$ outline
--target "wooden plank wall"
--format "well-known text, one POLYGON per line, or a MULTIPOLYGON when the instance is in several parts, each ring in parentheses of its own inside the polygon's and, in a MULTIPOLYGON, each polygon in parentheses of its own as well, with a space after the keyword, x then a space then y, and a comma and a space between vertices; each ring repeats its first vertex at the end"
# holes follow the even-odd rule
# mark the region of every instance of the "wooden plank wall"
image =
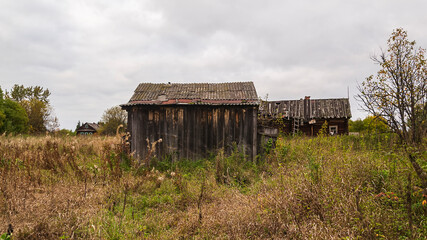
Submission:
POLYGON ((327 131, 329 131, 329 126, 334 126, 334 125, 338 127, 338 134, 340 135, 344 134, 348 134, 348 119, 342 118, 335 118, 333 119, 326 119, 328 120, 322 119, 318 119, 317 118, 316 123, 312 124, 304 123, 304 125, 300 127, 300 131, 306 135, 309 136, 317 136, 319 132, 325 121, 328 121, 328 127, 327 131))
MULTIPOLYGON (((266 131, 272 131, 272 129, 276 129, 279 133, 279 127, 283 134, 292 134, 292 127, 293 119, 289 120, 285 119, 283 120, 284 126, 278 126, 275 120, 271 119, 263 119, 263 121, 259 121, 258 129, 262 131, 263 128, 269 129, 266 131)), ((299 129, 304 135, 311 136, 317 136, 321 128, 326 120, 324 119, 316 119, 316 123, 312 124, 305 122, 299 129)), ((338 134, 340 135, 344 134, 348 134, 348 119, 344 118, 335 118, 333 119, 327 119, 328 123, 328 130, 329 132, 329 126, 337 125, 338 129, 338 134)), ((262 135, 265 133, 261 132, 259 133, 262 135)))
POLYGON ((128 109, 128 130, 131 134, 131 151, 135 152, 135 156, 140 159, 144 159, 148 151, 146 139, 148 138, 151 143, 161 138, 162 142, 156 145, 156 155, 161 158, 168 155, 176 159, 186 158, 189 159, 197 159, 201 157, 207 157, 211 153, 215 154, 217 150, 223 148, 228 153, 232 151, 234 142, 251 160, 256 156, 257 142, 257 106, 223 106, 219 107, 211 106, 190 106, 135 106, 128 109))

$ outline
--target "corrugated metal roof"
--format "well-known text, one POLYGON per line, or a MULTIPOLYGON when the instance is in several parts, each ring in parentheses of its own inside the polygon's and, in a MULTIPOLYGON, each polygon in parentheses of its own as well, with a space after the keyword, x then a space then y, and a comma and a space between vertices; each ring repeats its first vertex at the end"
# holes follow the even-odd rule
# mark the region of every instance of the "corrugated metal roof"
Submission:
POLYGON ((258 105, 259 103, 258 97, 253 82, 232 82, 230 83, 174 83, 170 84, 148 83, 140 83, 128 103, 120 106, 149 105, 160 105, 183 104, 221 105, 258 105))
POLYGON ((327 119, 334 118, 351 118, 350 104, 348 98, 341 98, 339 99, 310 99, 274 101, 262 102, 260 106, 260 114, 265 117, 271 117, 275 118, 279 117, 300 118, 307 120, 317 118, 323 118, 327 119))

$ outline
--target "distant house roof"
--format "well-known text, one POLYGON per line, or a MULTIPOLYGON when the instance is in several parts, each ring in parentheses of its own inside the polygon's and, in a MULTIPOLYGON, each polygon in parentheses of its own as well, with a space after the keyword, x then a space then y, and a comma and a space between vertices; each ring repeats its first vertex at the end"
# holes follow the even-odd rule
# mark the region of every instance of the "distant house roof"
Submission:
POLYGON ((100 126, 98 124, 94 123, 89 123, 85 122, 87 123, 82 124, 82 126, 77 129, 76 132, 97 132, 99 130, 100 126))
POLYGON ((215 105, 258 105, 259 103, 258 98, 254 84, 251 82, 233 82, 231 83, 178 83, 166 84, 144 83, 140 83, 128 103, 121 105, 123 107, 137 105, 165 105, 188 104, 215 105))
POLYGON ((263 102, 260 106, 260 112, 262 116, 267 117, 271 117, 276 118, 280 117, 299 118, 305 119, 305 120, 317 118, 319 119, 322 118, 326 119, 335 118, 351 118, 350 104, 348 98, 330 99, 312 99, 308 98, 299 100, 293 100, 273 101, 263 102))

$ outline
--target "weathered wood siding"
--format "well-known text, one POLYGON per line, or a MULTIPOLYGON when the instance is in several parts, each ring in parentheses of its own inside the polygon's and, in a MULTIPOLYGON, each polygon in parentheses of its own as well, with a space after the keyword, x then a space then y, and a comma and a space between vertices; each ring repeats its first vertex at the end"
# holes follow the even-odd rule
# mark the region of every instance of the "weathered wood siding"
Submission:
MULTIPOLYGON (((329 126, 338 126, 338 135, 348 134, 348 118, 335 118, 333 119, 316 119, 316 123, 312 124, 307 123, 309 122, 305 122, 299 127, 299 131, 308 136, 317 136, 323 125, 326 120, 328 123, 328 127, 327 131, 329 131, 329 126)), ((282 121, 277 121, 277 119, 262 119, 258 124, 258 134, 263 135, 270 137, 277 137, 279 133, 292 134, 293 130, 292 127, 293 121, 285 119, 282 121)))
POLYGON ((208 156, 211 153, 216 153, 217 149, 223 148, 227 152, 231 152, 234 142, 250 159, 254 158, 256 154, 257 136, 257 118, 258 106, 215 106, 179 105, 165 106, 153 105, 141 105, 127 108, 128 114, 128 130, 131 134, 131 150, 137 158, 142 159, 147 155, 148 151, 146 138, 151 143, 162 138, 162 141, 156 145, 156 156, 161 158, 166 156, 170 156, 175 159, 195 159, 208 156))
POLYGON ((304 123, 304 125, 300 126, 300 131, 304 134, 310 136, 317 136, 323 125, 326 120, 328 122, 328 126, 327 133, 329 130, 329 126, 337 126, 338 128, 338 135, 348 134, 348 119, 342 118, 339 119, 330 119, 324 120, 326 119, 320 119, 316 120, 316 123, 312 124, 304 123))

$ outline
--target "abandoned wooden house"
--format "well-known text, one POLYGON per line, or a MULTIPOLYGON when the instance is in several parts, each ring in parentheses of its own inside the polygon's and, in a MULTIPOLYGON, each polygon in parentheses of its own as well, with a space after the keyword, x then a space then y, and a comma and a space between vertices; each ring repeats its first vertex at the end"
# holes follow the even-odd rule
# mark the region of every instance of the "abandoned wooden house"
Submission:
POLYGON ((226 152, 230 152, 235 145, 250 158, 254 158, 257 153, 257 121, 259 102, 253 82, 236 82, 234 83, 220 83, 164 84, 142 83, 137 87, 128 103, 120 106, 128 112, 128 130, 131 134, 130 141, 131 150, 137 158, 142 159, 153 152, 159 157, 171 156, 174 160, 184 158, 191 159, 196 159, 200 157, 205 157, 223 147, 226 152), (157 141, 155 150, 150 146, 157 141))
POLYGON ((96 134, 99 129, 100 128, 98 124, 94 123, 87 123, 87 122, 85 123, 77 129, 76 130, 76 134, 77 136, 82 135, 91 135, 96 134))
POLYGON ((327 123, 325 131, 331 135, 344 134, 348 134, 348 122, 351 117, 349 98, 331 99, 311 99, 307 95, 304 99, 296 100, 272 101, 263 102, 260 106, 259 129, 260 134, 265 136, 276 137, 281 132, 288 134, 295 134, 299 132, 309 136, 316 136, 326 121, 327 123))

